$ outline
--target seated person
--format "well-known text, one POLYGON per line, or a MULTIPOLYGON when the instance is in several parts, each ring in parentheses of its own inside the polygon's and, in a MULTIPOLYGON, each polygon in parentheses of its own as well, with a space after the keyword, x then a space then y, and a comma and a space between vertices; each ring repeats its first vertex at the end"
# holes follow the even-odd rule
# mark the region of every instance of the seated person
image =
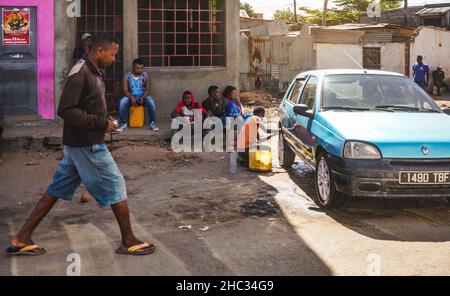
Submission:
POLYGON ((180 102, 172 113, 171 116, 172 118, 183 117, 187 118, 193 125, 194 121, 195 123, 194 110, 200 110, 202 113, 202 122, 207 116, 206 110, 204 109, 200 103, 196 103, 194 97, 194 93, 191 91, 185 91, 182 98, 181 102, 180 102))
POLYGON ((222 118, 224 115, 225 111, 225 107, 227 103, 226 99, 224 99, 221 95, 217 86, 210 86, 208 90, 209 97, 202 103, 203 108, 204 108, 210 117, 217 117, 222 118))
MULTIPOLYGON (((174 119, 180 117, 187 118, 190 123, 192 128, 192 133, 194 130, 194 126, 196 118, 195 117, 195 110, 200 110, 202 115, 201 119, 201 123, 203 124, 203 120, 208 117, 207 113, 200 103, 196 103, 195 100, 194 93, 188 90, 183 93, 182 99, 170 116, 174 119)), ((172 129, 172 135, 173 135, 180 129, 172 129)))
POLYGON ((244 109, 238 97, 237 89, 236 88, 232 86, 228 86, 224 91, 223 93, 223 97, 226 98, 227 102, 225 106, 224 116, 223 114, 222 119, 225 126, 226 124, 227 118, 230 117, 236 119, 240 118, 245 120, 251 116, 247 114, 244 114, 244 109))
POLYGON ((267 130, 262 121, 265 116, 265 109, 262 107, 256 107, 253 112, 253 116, 249 117, 245 124, 242 128, 238 135, 237 146, 239 153, 244 165, 249 168, 249 151, 252 146, 256 144, 259 144, 269 139, 272 136, 264 136, 267 130))
POLYGON ((436 70, 432 73, 434 85, 437 87, 437 95, 440 96, 441 96, 441 88, 446 88, 449 92, 450 94, 450 86, 444 81, 445 79, 445 74, 443 70, 442 71, 442 66, 438 66, 436 70))
POLYGON ((144 106, 148 108, 150 122, 149 127, 154 131, 159 131, 156 121, 156 105, 151 95, 150 97, 151 83, 149 75, 144 69, 144 62, 140 59, 133 60, 133 67, 131 71, 126 72, 123 81, 123 89, 125 97, 121 99, 119 108, 120 114, 120 126, 118 131, 122 131, 128 128, 129 117, 130 113, 130 107, 144 106))

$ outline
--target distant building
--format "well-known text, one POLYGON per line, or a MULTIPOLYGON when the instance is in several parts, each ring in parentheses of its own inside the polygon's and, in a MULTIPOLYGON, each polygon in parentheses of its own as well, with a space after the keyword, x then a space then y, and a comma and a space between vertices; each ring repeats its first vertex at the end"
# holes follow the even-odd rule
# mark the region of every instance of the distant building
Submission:
POLYGON ((0 33, 0 112, 6 118, 15 121, 27 120, 31 121, 52 120, 56 118, 56 110, 65 81, 73 63, 73 50, 78 44, 82 35, 87 32, 95 36, 101 33, 113 34, 119 42, 121 47, 114 65, 106 70, 106 96, 110 113, 115 113, 118 108, 118 101, 122 95, 122 79, 125 71, 130 68, 133 60, 138 57, 142 58, 152 79, 152 92, 157 102, 159 119, 169 119, 170 113, 179 101, 184 90, 191 89, 197 94, 199 100, 207 96, 208 85, 217 85, 221 87, 239 85, 239 0, 185 0, 181 1, 165 0, 160 1, 140 0, 0 0, 0 11, 5 17, 14 10, 19 11, 29 26, 21 44, 14 44, 16 38, 0 33), (78 14, 68 13, 80 3, 78 14))
MULTIPOLYGON (((450 30, 450 1, 449 3, 435 4, 430 4, 423 6, 409 6, 406 11, 407 21, 407 26, 413 28, 421 26, 431 26, 445 28, 450 30)), ((387 23, 397 25, 405 25, 405 9, 403 8, 382 11, 380 17, 371 17, 364 13, 360 15, 360 23, 364 24, 387 23)))
POLYGON ((433 71, 441 64, 446 73, 450 73, 450 62, 448 58, 448 48, 450 48, 450 32, 445 29, 428 26, 421 26, 417 28, 408 28, 403 26, 384 23, 374 24, 349 24, 325 27, 317 26, 310 27, 306 25, 291 26, 271 23, 241 31, 241 89, 250 91, 254 89, 257 83, 261 83, 261 88, 274 94, 278 91, 283 91, 297 74, 304 71, 319 69, 375 69, 396 72, 410 77, 412 64, 416 61, 417 55, 421 55, 433 71))

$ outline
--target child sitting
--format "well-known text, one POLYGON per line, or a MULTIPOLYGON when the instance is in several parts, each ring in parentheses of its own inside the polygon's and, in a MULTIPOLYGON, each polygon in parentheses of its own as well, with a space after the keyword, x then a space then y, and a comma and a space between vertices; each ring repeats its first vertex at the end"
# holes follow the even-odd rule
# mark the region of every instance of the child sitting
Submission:
POLYGON ((243 161, 243 164, 247 167, 249 167, 249 151, 252 146, 260 143, 264 140, 266 140, 270 137, 263 139, 262 134, 266 129, 262 121, 265 116, 265 109, 262 107, 256 107, 253 112, 254 115, 247 119, 245 124, 240 131, 238 135, 237 146, 239 154, 243 161))

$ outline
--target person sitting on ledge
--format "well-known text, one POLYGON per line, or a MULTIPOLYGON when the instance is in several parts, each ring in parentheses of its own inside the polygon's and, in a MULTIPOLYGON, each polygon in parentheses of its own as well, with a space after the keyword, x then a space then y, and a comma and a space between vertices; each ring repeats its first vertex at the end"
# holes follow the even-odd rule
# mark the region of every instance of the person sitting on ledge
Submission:
POLYGON ((130 107, 145 106, 148 108, 150 122, 149 126, 152 131, 159 131, 156 120, 156 105, 154 99, 150 94, 151 90, 151 80, 148 73, 144 69, 144 61, 141 59, 135 59, 133 62, 133 67, 131 71, 126 72, 123 81, 123 91, 126 96, 121 99, 119 108, 120 116, 120 128, 116 131, 121 132, 127 129, 129 120, 130 111, 130 107))

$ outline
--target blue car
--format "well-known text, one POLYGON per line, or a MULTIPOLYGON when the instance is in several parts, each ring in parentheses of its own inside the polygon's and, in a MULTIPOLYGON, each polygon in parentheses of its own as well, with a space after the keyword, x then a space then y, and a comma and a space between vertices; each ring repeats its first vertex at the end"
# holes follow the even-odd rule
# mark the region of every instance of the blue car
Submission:
POLYGON ((324 208, 334 208, 342 206, 346 196, 384 198, 446 198, 450 200, 450 121, 449 110, 442 110, 424 90, 405 76, 390 72, 366 70, 321 70, 302 73, 297 76, 291 84, 280 106, 280 116, 279 159, 282 166, 290 169, 297 155, 315 171, 315 179, 318 203, 324 208))

